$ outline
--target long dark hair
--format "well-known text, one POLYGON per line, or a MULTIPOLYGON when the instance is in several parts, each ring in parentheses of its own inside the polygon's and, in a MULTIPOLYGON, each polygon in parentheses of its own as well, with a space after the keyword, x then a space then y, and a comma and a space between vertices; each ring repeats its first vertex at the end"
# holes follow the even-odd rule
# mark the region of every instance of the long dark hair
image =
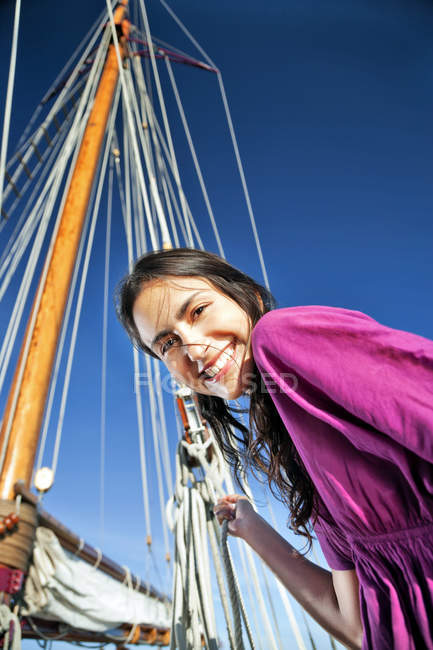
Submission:
MULTIPOLYGON (((315 492, 312 482, 274 405, 260 378, 258 370, 254 364, 249 415, 249 429, 238 419, 239 410, 232 407, 222 398, 198 394, 199 403, 203 417, 209 422, 224 456, 233 469, 238 484, 242 487, 240 476, 249 467, 257 475, 265 476, 274 495, 288 505, 290 512, 290 527, 297 533, 307 537, 309 549, 312 539, 308 523, 315 509, 315 492)), ((253 328, 263 314, 275 308, 275 300, 268 290, 215 254, 188 248, 179 248, 149 253, 138 259, 132 271, 119 285, 117 296, 117 314, 135 346, 154 357, 158 357, 141 339, 133 317, 133 306, 144 285, 151 281, 169 276, 196 276, 203 277, 237 303, 247 313, 253 328)))

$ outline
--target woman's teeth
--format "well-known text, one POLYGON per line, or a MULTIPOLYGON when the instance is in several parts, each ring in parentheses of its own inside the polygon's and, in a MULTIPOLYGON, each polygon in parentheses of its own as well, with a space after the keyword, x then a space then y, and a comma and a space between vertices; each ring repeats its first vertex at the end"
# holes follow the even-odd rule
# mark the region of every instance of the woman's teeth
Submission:
POLYGON ((208 367, 204 372, 205 378, 212 378, 218 374, 229 360, 233 359, 234 350, 234 346, 229 346, 231 347, 224 350, 212 366, 208 367))

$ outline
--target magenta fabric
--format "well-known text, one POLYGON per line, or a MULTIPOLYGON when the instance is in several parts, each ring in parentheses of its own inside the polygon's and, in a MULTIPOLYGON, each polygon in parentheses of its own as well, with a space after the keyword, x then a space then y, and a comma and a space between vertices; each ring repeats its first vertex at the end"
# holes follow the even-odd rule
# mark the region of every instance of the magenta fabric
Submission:
POLYGON ((419 336, 387 327, 360 312, 322 306, 306 306, 275 310, 263 316, 253 330, 252 341, 254 358, 268 390, 317 490, 320 511, 315 531, 330 567, 337 570, 356 569, 360 585, 361 610, 364 629, 363 650, 433 650, 433 342, 419 336))

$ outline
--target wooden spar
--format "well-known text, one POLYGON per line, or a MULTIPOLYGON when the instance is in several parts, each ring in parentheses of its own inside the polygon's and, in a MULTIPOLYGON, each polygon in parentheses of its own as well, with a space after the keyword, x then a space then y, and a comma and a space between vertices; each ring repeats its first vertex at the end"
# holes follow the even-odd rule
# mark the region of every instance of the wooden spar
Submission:
MULTIPOLYGON (((34 303, 5 410, 0 437, 1 450, 9 429, 9 434, 2 474, 0 478, 0 499, 14 499, 14 484, 20 479, 29 488, 57 344, 82 230, 110 111, 119 74, 115 45, 111 43, 82 141, 63 210, 59 228, 36 316, 35 324, 31 332, 30 324, 36 307, 34 303), (24 352, 29 335, 31 337, 27 357, 24 352), (18 381, 22 371, 22 379, 18 381)), ((126 13, 127 0, 122 0, 114 15, 124 56, 126 52, 126 39, 129 29, 126 13)))
MULTIPOLYGON (((70 530, 42 508, 38 508, 38 524, 50 529, 54 532, 63 548, 74 553, 82 559, 93 566, 98 562, 98 569, 107 574, 119 582, 124 583, 128 576, 124 567, 118 564, 105 555, 99 557, 97 550, 90 545, 83 542, 81 538, 70 530)), ((151 585, 131 573, 131 579, 134 590, 150 596, 163 602, 169 602, 170 598, 158 591, 151 585)), ((34 505, 38 502, 38 498, 19 481, 14 487, 15 494, 20 494, 24 500, 34 505)))

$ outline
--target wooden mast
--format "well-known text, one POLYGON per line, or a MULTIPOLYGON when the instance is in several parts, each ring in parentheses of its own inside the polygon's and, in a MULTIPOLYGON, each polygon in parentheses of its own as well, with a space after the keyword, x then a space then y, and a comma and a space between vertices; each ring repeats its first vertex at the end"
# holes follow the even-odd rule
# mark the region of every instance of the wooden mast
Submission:
MULTIPOLYGON (((107 123, 119 74, 115 45, 111 43, 82 141, 64 207, 33 330, 30 333, 30 323, 37 305, 33 307, 5 410, 0 437, 0 450, 9 431, 3 470, 0 477, 0 499, 14 499, 14 484, 20 479, 29 488, 57 344, 82 230, 107 123), (27 358, 23 356, 29 335, 31 338, 27 358), (22 380, 18 388, 19 377, 23 369, 22 380)), ((128 0, 121 0, 113 16, 116 24, 123 56, 126 56, 126 40, 129 30, 129 23, 126 17, 126 7, 128 0)))

